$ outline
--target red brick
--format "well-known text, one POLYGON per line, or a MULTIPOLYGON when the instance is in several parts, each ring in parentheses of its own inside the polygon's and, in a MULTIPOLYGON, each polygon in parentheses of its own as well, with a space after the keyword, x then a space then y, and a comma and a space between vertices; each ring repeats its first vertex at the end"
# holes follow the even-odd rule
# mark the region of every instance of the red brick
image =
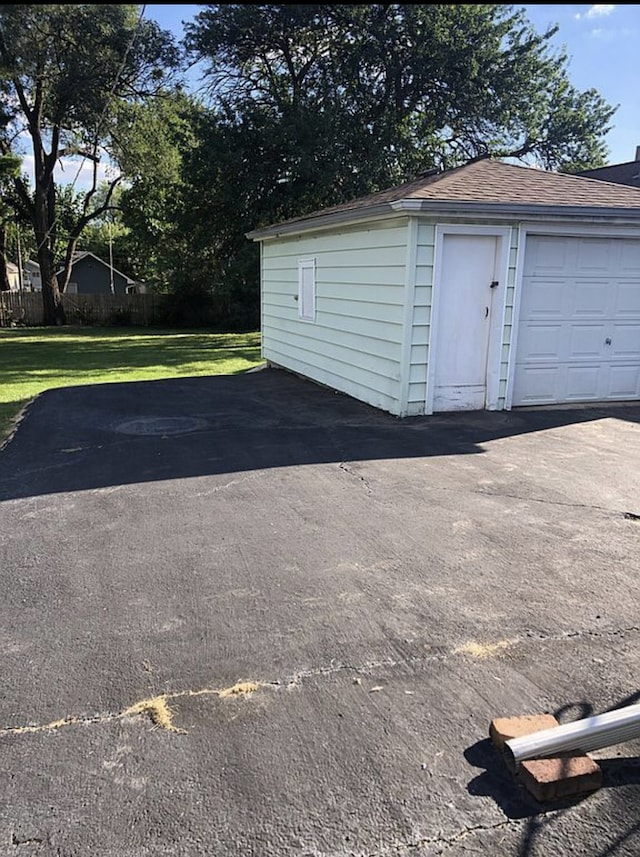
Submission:
POLYGON ((591 792, 600 788, 602 784, 602 770, 587 754, 574 754, 551 758, 522 761, 518 770, 518 779, 534 798, 540 802, 546 802, 575 796, 591 792))
POLYGON ((504 748, 505 742, 511 739, 558 726, 560 722, 551 714, 538 714, 494 719, 491 723, 489 732, 491 740, 501 752, 504 748))

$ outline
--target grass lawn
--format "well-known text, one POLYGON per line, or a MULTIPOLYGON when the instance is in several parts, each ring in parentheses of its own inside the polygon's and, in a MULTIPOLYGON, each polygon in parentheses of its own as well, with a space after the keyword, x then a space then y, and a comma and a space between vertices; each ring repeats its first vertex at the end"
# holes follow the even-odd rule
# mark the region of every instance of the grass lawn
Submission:
POLYGON ((60 328, 24 328, 0 329, 0 444, 8 434, 15 418, 25 404, 38 394, 48 389, 76 385, 147 380, 203 375, 234 374, 247 370, 261 363, 259 333, 219 334, 209 332, 137 328, 64 327, 60 328))

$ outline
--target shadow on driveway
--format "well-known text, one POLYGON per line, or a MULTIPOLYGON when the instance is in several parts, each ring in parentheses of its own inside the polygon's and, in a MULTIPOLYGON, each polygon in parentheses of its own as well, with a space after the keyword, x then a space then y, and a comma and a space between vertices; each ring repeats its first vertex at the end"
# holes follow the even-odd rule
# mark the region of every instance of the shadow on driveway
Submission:
POLYGON ((493 440, 611 417, 636 423, 640 422, 640 405, 629 405, 446 414, 401 420, 355 400, 280 370, 271 369, 242 375, 111 384, 55 389, 39 396, 29 408, 16 435, 1 454, 0 500, 136 483, 318 463, 478 454, 483 452, 483 444, 493 440))

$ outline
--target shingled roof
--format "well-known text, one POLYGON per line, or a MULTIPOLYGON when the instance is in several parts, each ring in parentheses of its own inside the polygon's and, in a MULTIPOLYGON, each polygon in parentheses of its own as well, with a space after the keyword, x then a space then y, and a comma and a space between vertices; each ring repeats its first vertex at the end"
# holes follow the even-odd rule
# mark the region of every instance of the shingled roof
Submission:
POLYGON ((307 228, 320 218, 360 211, 364 214, 367 209, 377 210, 381 207, 397 208, 395 202, 470 203, 476 211, 479 203, 489 206, 502 205, 532 208, 536 207, 565 209, 588 208, 635 210, 640 216, 640 189, 588 178, 514 165, 491 159, 486 159, 444 172, 429 174, 408 183, 345 203, 313 212, 303 217, 252 232, 248 237, 257 238, 271 234, 280 227, 286 226, 289 233, 297 223, 301 228, 307 228))

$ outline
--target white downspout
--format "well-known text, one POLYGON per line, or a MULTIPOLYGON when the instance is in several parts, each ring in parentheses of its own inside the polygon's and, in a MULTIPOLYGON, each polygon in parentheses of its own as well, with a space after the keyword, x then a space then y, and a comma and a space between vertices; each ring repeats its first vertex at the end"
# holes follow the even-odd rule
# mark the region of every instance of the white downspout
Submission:
POLYGON ((517 738, 511 739, 505 742, 505 752, 507 764, 515 770, 522 761, 553 756, 570 751, 578 751, 587 752, 607 747, 640 737, 640 704, 635 704, 624 708, 536 732, 517 738))

